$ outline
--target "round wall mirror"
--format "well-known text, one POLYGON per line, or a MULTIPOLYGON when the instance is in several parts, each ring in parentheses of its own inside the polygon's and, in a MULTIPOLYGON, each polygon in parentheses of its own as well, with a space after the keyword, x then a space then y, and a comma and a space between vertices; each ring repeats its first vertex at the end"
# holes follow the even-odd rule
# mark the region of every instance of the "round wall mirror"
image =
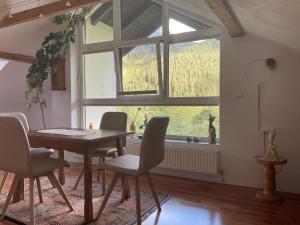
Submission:
POLYGON ((249 82, 255 85, 260 85, 265 83, 269 81, 272 77, 273 70, 269 68, 266 64, 266 60, 264 59, 257 59, 248 64, 246 71, 246 77, 249 82))

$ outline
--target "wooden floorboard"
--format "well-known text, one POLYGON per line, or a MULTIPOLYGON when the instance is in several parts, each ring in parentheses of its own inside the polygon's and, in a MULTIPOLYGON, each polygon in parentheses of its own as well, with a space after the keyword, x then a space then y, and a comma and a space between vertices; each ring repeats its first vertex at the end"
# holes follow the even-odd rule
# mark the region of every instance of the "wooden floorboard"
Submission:
MULTIPOLYGON (((255 197, 256 189, 240 187, 228 185, 197 181, 190 180, 166 176, 153 175, 153 182, 158 192, 169 194, 171 198, 167 203, 162 206, 162 211, 159 215, 155 212, 143 222, 143 225, 300 225, 300 195, 284 193, 285 199, 284 203, 279 203, 273 204, 260 202, 255 197)), ((70 176, 78 177, 82 166, 77 164, 72 164, 71 168, 66 169, 66 179, 70 176)), ((141 190, 150 191, 145 178, 141 177, 141 190)), ((4 188, 8 189, 12 176, 9 176, 8 181, 4 188)), ((107 173, 107 182, 110 182, 111 174, 107 173)), ((10 225, 13 223, 4 222, 0 222, 0 224, 10 225)), ((133 187, 133 179, 129 179, 130 186, 133 187)), ((96 179, 96 173, 94 173, 94 179, 96 179)))

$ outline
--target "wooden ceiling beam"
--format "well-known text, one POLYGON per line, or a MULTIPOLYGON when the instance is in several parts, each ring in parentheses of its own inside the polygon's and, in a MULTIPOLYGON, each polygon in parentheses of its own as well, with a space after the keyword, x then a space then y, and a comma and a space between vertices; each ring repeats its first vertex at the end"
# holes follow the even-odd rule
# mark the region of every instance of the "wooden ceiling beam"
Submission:
POLYGON ((0 58, 4 59, 9 60, 25 63, 32 64, 35 58, 33 56, 29 56, 25 55, 12 53, 0 51, 0 58))
POLYGON ((2 28, 18 24, 35 20, 40 19, 39 15, 42 13, 44 17, 53 16, 61 14, 65 12, 99 3, 107 1, 108 0, 70 0, 68 1, 72 4, 70 6, 66 6, 66 2, 65 0, 62 0, 44 5, 17 13, 13 14, 12 17, 7 17, 9 16, 4 17, 0 23, 0 28, 2 28))
POLYGON ((225 27, 231 36, 232 37, 240 37, 244 35, 245 33, 243 28, 236 17, 231 8, 228 4, 227 0, 205 0, 205 1, 214 14, 218 17, 225 27))

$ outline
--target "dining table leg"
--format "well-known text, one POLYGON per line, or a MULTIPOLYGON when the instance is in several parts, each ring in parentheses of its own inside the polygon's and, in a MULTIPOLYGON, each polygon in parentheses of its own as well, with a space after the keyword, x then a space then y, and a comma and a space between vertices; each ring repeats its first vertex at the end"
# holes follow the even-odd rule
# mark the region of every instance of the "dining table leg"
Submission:
MULTIPOLYGON (((58 177, 58 179, 61 185, 65 185, 65 178, 64 167, 60 167, 62 168, 59 168, 58 177)), ((58 153, 58 157, 60 160, 64 160, 64 150, 59 150, 58 153)))
MULTIPOLYGON (((122 199, 123 201, 128 199, 129 197, 130 199, 130 190, 129 185, 126 181, 125 183, 125 176, 123 176, 121 177, 122 181, 122 185, 124 190, 125 188, 125 192, 124 199, 122 196, 122 199), (126 188, 125 186, 126 184, 126 188)), ((123 137, 118 137, 120 138, 117 138, 116 142, 116 146, 118 154, 118 156, 121 156, 125 154, 124 152, 123 145, 122 141, 123 137)))
POLYGON ((92 222, 93 220, 93 212, 92 193, 92 156, 90 151, 86 151, 84 155, 84 196, 85 200, 84 201, 84 223, 87 224, 92 222))
POLYGON ((21 202, 19 201, 24 200, 24 179, 20 179, 18 182, 16 189, 14 193, 12 202, 14 203, 21 202))

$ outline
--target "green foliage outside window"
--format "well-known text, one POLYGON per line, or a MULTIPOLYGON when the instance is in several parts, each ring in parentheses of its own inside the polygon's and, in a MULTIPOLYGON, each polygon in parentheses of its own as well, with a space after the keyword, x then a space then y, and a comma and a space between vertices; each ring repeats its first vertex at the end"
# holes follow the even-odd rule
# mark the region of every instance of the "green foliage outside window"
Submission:
MULTIPOLYGON (((199 41, 184 43, 170 45, 170 61, 169 65, 170 83, 170 97, 198 97, 219 96, 219 68, 220 46, 219 40, 212 39, 205 41, 199 41)), ((208 115, 210 114, 217 117, 215 124, 217 132, 217 136, 219 136, 219 107, 201 106, 152 106, 150 107, 143 107, 136 120, 137 125, 143 124, 144 119, 143 112, 145 112, 149 118, 160 115, 167 115, 171 118, 167 134, 172 135, 199 136, 208 136, 208 115)), ((123 89, 132 91, 137 90, 158 90, 156 51, 155 45, 148 45, 146 46, 140 46, 131 50, 128 54, 123 57, 123 89)), ((117 107, 117 111, 123 111, 128 113, 129 121, 133 119, 138 107, 125 107, 117 107)), ((142 129, 137 132, 143 132, 142 129)))

